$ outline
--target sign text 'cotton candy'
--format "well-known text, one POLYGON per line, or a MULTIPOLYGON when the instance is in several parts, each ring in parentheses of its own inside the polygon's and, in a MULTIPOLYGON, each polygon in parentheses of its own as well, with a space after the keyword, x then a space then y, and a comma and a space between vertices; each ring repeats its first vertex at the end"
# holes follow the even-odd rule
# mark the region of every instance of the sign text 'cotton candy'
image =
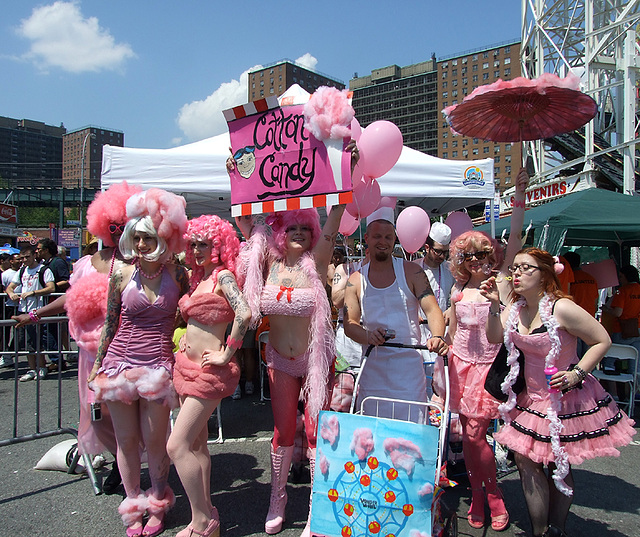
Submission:
POLYGON ((349 138, 320 141, 304 127, 304 105, 278 106, 277 100, 269 98, 224 111, 228 123, 233 156, 237 165, 230 175, 232 216, 236 216, 339 204, 351 202, 351 185, 350 154, 345 151, 349 138))

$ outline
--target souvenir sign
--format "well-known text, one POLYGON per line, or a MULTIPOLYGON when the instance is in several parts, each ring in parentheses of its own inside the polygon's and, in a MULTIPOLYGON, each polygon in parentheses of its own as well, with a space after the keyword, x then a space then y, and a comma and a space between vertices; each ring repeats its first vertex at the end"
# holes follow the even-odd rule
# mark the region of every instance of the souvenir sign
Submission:
POLYGON ((233 155, 237 164, 230 177, 231 189, 232 216, 236 216, 333 205, 351 202, 351 185, 350 154, 344 151, 350 139, 320 141, 304 128, 304 105, 278 106, 277 98, 268 98, 224 111, 228 123, 233 155))
POLYGON ((438 428, 396 420, 332 412, 320 412, 315 472, 312 493, 311 534, 332 537, 386 536, 407 537, 431 535, 431 516, 437 460, 438 428))

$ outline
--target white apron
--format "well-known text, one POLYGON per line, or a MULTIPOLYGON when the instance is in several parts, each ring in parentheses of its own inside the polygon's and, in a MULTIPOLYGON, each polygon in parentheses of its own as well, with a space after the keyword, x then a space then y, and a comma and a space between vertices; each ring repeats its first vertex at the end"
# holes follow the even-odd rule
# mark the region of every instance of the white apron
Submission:
MULTIPOLYGON (((408 287, 405 276, 403 259, 393 258, 395 280, 388 288, 378 289, 371 285, 368 277, 369 263, 361 270, 361 311, 364 327, 370 331, 380 327, 395 330, 396 336, 391 342, 416 345, 420 342, 419 319, 418 315, 419 303, 408 287)), ((358 402, 356 410, 360 409, 360 403, 366 396, 374 396, 422 402, 427 401, 426 380, 421 353, 414 349, 375 347, 371 352, 360 374, 358 402)), ((403 415, 397 407, 393 417, 390 405, 381 405, 376 413, 375 405, 365 406, 365 414, 407 419, 406 406, 403 415)))

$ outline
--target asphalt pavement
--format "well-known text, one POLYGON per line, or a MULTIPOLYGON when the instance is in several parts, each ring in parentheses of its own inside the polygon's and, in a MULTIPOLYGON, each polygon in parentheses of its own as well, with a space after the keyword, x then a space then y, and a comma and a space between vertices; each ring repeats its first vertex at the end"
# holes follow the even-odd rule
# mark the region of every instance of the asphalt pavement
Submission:
MULTIPOLYGON (((64 472, 35 470, 34 466, 47 450, 72 436, 61 435, 0 447, 0 536, 95 537, 125 536, 124 527, 117 512, 123 489, 112 495, 94 495, 87 475, 71 475, 64 472)), ((223 536, 230 537, 264 535, 264 522, 269 500, 269 444, 273 423, 269 402, 261 402, 257 393, 238 400, 224 399, 221 408, 224 443, 210 445, 213 501, 220 511, 223 536)), ((567 532, 571 537, 640 536, 640 434, 634 443, 622 449, 620 457, 592 460, 574 468, 576 486, 574 503, 567 524, 567 532)), ((529 535, 529 524, 517 472, 511 472, 500 479, 512 523, 506 531, 497 534, 489 528, 471 529, 466 522, 469 494, 464 478, 460 478, 460 485, 446 492, 444 503, 458 514, 459 536, 483 537, 529 535)), ((36 382, 15 383, 13 369, 2 369, 0 373, 0 405, 3 415, 0 425, 0 441, 13 437, 14 386, 18 386, 18 437, 36 432, 36 382)), ((288 486, 289 500, 283 537, 298 537, 304 528, 308 506, 309 484, 290 484, 288 486)), ((57 376, 51 375, 40 383, 40 432, 58 429, 57 376)), ((77 403, 76 372, 73 368, 61 373, 60 426, 77 428, 77 403)), ((177 496, 176 506, 167 516, 164 536, 172 537, 190 521, 189 505, 173 466, 170 475, 170 483, 177 496)), ((98 471, 98 477, 103 480, 111 469, 109 464, 98 471)), ((148 474, 144 468, 142 482, 144 488, 149 486, 148 474)), ((212 437, 216 437, 215 420, 211 420, 212 437)))

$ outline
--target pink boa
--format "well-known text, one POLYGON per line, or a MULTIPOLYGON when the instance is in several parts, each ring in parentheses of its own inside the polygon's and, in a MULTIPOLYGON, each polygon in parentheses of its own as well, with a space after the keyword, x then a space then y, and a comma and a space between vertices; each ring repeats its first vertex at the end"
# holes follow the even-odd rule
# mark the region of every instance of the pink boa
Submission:
POLYGON ((76 341, 79 347, 93 354, 97 352, 98 345, 102 329, 106 318, 107 302, 108 278, 106 274, 95 272, 79 278, 67 291, 65 308, 69 318, 69 330, 71 335, 76 341))
POLYGON ((141 398, 161 402, 173 409, 178 407, 178 399, 168 371, 164 368, 154 369, 146 367, 134 367, 123 371, 113 377, 109 377, 104 373, 100 373, 90 384, 91 389, 95 392, 96 401, 116 401, 130 404, 141 398))

